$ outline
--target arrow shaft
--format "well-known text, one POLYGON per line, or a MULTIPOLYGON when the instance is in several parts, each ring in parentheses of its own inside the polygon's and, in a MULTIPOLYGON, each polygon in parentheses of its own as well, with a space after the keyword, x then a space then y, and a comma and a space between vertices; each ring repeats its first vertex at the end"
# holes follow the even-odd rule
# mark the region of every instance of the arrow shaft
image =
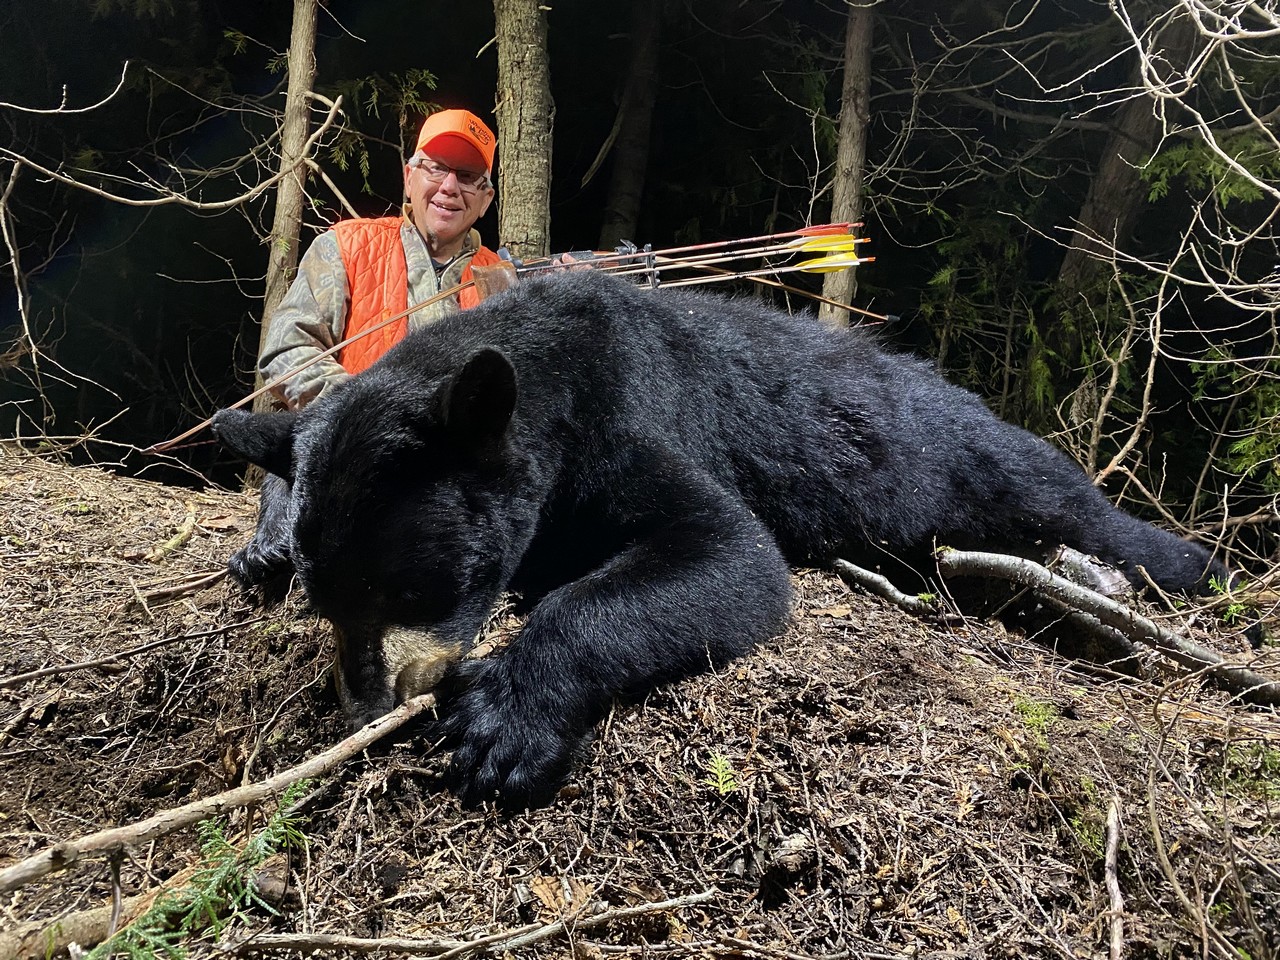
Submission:
MULTIPOLYGON (((824 260, 832 260, 836 269, 874 261, 875 257, 861 258, 822 257, 797 263, 776 265, 745 271, 721 271, 716 264, 753 257, 798 253, 807 250, 842 250, 867 239, 843 236, 862 223, 839 223, 813 226, 785 232, 629 254, 606 254, 592 261, 592 265, 615 275, 630 276, 681 268, 713 271, 712 275, 667 281, 662 285, 672 287, 746 279, 775 286, 881 320, 886 318, 768 279, 777 275, 805 270, 819 271, 824 260), (826 241, 819 240, 811 246, 792 238, 806 237, 831 238, 826 241), (701 250, 692 257, 672 256, 701 250), (637 257, 649 260, 648 264, 636 264, 637 257)), ((272 380, 227 408, 238 409, 356 341, 437 302, 453 296, 475 284, 473 279, 444 290, 347 338, 272 380)), ((164 452, 195 435, 211 423, 211 417, 181 434, 146 449, 144 453, 164 452)), ((563 267, 558 263, 523 267, 521 273, 563 267)))

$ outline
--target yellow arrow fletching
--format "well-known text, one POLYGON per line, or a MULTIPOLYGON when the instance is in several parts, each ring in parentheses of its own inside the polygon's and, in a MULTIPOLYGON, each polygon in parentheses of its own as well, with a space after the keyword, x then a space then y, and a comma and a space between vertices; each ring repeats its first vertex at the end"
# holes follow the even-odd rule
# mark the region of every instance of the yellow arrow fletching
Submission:
POLYGON ((833 272, 867 262, 865 259, 854 256, 845 256, 829 255, 800 262, 794 267, 805 272, 820 273, 833 272))
POLYGON ((833 235, 795 241, 789 245, 797 250, 806 251, 820 251, 835 252, 852 251, 857 244, 863 241, 849 234, 833 235))

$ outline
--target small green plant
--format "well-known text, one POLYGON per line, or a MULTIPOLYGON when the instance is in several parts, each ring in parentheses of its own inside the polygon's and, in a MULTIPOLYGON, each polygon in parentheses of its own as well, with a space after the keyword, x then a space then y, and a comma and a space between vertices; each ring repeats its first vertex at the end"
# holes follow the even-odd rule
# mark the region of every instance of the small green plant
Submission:
POLYGON ((1026 697, 1015 697, 1014 708, 1040 748, 1048 748, 1047 734, 1049 729, 1058 718, 1059 714, 1054 705, 1026 697))
POLYGON ((1260 741, 1242 745, 1236 744, 1229 747, 1224 759, 1224 775, 1229 786, 1254 799, 1273 803, 1280 802, 1280 751, 1260 741))
POLYGON ((1088 853, 1097 859, 1102 859, 1105 853, 1105 839, 1103 829, 1103 823, 1096 810, 1090 808, 1079 812, 1075 815, 1069 818, 1069 824, 1080 846, 1088 853))
POLYGON ((1082 775, 1079 782, 1080 797, 1075 809, 1068 818, 1068 822, 1081 848, 1097 859, 1102 859, 1105 853, 1105 820, 1102 810, 1102 804, 1096 783, 1090 776, 1082 775))
MULTIPOLYGON (((1230 600, 1224 609, 1221 615, 1223 621, 1230 625, 1234 625, 1248 613, 1248 606, 1243 602, 1236 600, 1230 600)), ((1210 578, 1209 583, 1210 590, 1217 595, 1226 596, 1229 591, 1228 585, 1220 578, 1215 576, 1210 578)))
POLYGON ((226 924, 253 903, 273 914, 277 911, 258 896, 251 881, 253 870, 279 850, 305 842, 296 818, 288 812, 310 785, 304 780, 284 791, 279 806, 263 828, 241 849, 227 838, 223 824, 215 820, 205 820, 198 826, 203 861, 186 886, 164 893, 146 913, 86 955, 86 960, 101 960, 118 955, 134 960, 155 960, 159 957, 180 960, 187 955, 183 942, 208 930, 216 936, 226 924))
POLYGON ((717 792, 719 796, 724 796, 737 790, 739 786, 730 760, 724 755, 713 752, 705 768, 708 775, 702 782, 717 792))

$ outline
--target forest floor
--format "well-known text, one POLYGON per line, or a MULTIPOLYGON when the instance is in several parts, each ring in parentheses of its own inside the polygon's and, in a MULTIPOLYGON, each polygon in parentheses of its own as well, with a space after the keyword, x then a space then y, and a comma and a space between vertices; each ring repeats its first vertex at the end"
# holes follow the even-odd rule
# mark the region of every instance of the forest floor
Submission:
MULTIPOLYGON (((287 858, 269 860, 260 902, 253 900, 182 944, 189 955, 405 955, 813 957, 1107 957, 1115 927, 1123 957, 1276 957, 1280 914, 1280 718, 1273 709, 1248 708, 1195 681, 1152 673, 1139 680, 1076 664, 998 623, 957 617, 932 623, 854 591, 826 572, 796 572, 796 618, 787 633, 725 670, 678 684, 613 712, 578 758, 570 781, 550 807, 518 815, 463 810, 438 781, 447 759, 411 724, 302 789, 287 858)), ((253 527, 253 501, 238 493, 170 487, 54 463, 0 446, 0 876, 52 846, 270 777, 348 736, 332 686, 329 633, 296 593, 275 609, 258 608, 218 574, 253 527)), ((0 956, 56 953, 73 930, 88 944, 119 894, 119 926, 149 889, 182 884, 214 847, 190 828, 153 835, 110 856, 86 856, 0 888, 0 956)), ((276 809, 273 802, 223 812, 224 850, 241 850, 276 809)), ((1260 672, 1280 677, 1280 651, 1269 645, 1252 662, 1260 672)), ((1227 630, 1207 642, 1244 660, 1248 646, 1227 630)), ((493 622, 498 641, 519 629, 509 615, 493 622)))

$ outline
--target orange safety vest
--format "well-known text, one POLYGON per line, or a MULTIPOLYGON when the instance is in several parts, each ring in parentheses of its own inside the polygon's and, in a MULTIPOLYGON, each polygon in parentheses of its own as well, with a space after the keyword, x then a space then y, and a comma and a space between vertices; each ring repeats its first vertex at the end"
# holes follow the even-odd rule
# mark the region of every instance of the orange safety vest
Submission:
MULTIPOLYGON (((407 267, 400 235, 402 216, 340 221, 333 228, 345 268, 350 307, 343 335, 346 339, 408 308, 408 284, 407 267)), ((347 345, 336 356, 347 373, 356 374, 368 368, 408 332, 408 317, 402 318, 347 345)), ((463 284, 472 279, 472 266, 491 266, 502 260, 487 248, 479 247, 461 274, 463 284)), ((460 308, 465 310, 476 306, 482 299, 476 287, 471 285, 459 293, 460 308)))

